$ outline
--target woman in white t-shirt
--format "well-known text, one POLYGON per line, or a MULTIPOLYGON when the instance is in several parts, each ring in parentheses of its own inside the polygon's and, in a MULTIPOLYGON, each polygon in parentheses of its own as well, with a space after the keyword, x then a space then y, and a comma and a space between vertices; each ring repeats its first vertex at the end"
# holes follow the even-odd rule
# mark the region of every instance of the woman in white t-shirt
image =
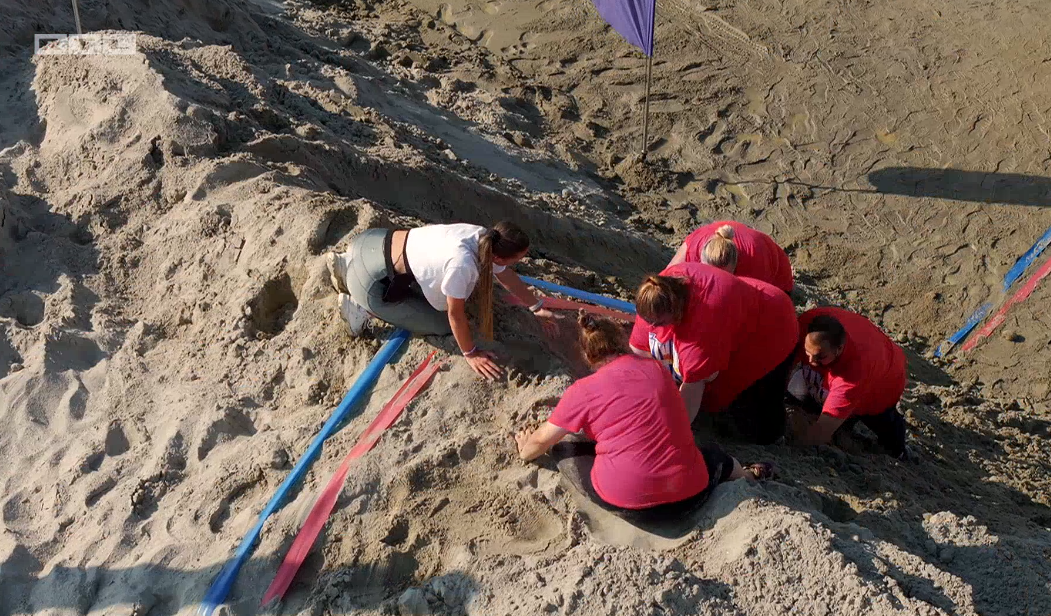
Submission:
POLYGON ((516 224, 504 221, 489 229, 471 224, 430 225, 409 230, 370 229, 354 237, 345 253, 328 253, 328 265, 332 282, 337 291, 340 312, 355 334, 359 334, 370 315, 417 334, 452 334, 472 369, 486 378, 497 378, 502 372, 489 353, 477 349, 465 309, 466 299, 477 293, 480 306, 483 336, 492 339, 493 275, 539 317, 554 316, 509 267, 525 257, 529 244, 528 237, 516 224))

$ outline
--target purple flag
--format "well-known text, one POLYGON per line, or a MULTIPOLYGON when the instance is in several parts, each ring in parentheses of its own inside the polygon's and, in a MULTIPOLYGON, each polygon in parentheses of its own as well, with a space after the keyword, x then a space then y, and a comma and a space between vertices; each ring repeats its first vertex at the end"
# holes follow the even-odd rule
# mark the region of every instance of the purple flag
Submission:
POLYGON ((607 23, 630 43, 640 48, 646 56, 653 56, 653 46, 656 0, 591 0, 599 13, 607 23))

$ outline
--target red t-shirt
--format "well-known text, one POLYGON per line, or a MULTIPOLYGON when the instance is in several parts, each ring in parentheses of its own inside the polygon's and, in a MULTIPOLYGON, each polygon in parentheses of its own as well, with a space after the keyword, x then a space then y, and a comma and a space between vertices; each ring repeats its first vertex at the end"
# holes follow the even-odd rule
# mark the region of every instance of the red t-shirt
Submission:
POLYGON ((906 361, 903 350, 878 327, 862 315, 837 307, 820 307, 803 313, 799 319, 800 344, 799 357, 802 362, 807 361, 802 345, 809 325, 817 315, 833 316, 842 324, 846 332, 846 340, 843 352, 831 365, 813 368, 823 376, 823 387, 829 392, 823 405, 822 412, 837 418, 846 419, 853 415, 876 415, 897 404, 904 390, 907 378, 906 361))
POLYGON ((736 221, 719 221, 699 228, 686 237, 684 242, 687 246, 685 261, 700 263, 704 246, 716 233, 719 228, 727 224, 734 228, 735 236, 733 240, 738 252, 737 266, 734 273, 738 276, 752 278, 769 283, 790 294, 794 285, 792 268, 787 254, 770 236, 736 221))
POLYGON ((631 336, 631 346, 649 351, 654 358, 667 364, 679 383, 690 383, 706 380, 718 371, 716 379, 707 385, 702 401, 702 409, 711 412, 721 412, 748 387, 787 359, 795 348, 798 338, 798 325, 794 307, 789 297, 774 286, 754 279, 737 277, 713 266, 687 262, 665 269, 661 275, 687 278, 689 282, 690 295, 682 323, 675 326, 654 327, 638 316, 631 336))
POLYGON ((647 358, 625 355, 610 362, 591 375, 577 381, 567 389, 548 421, 570 432, 584 431, 585 435, 596 442, 596 459, 591 475, 596 492, 607 503, 626 509, 640 509, 687 499, 701 492, 708 484, 708 472, 701 454, 694 442, 685 407, 673 380, 661 364, 647 358))

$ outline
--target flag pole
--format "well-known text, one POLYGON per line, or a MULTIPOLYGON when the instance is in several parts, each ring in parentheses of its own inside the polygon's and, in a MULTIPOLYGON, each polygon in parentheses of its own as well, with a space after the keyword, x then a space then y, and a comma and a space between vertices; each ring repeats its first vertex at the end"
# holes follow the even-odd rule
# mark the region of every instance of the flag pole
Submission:
POLYGON ((78 4, 77 0, 73 0, 72 4, 77 32, 79 36, 83 34, 79 15, 78 4))
POLYGON ((652 52, 647 57, 646 83, 644 101, 644 117, 643 136, 641 156, 641 160, 645 162, 648 146, 649 105, 649 101, 652 69, 652 52))
POLYGON ((655 29, 657 18, 657 0, 653 0, 653 8, 648 52, 647 57, 646 82, 644 100, 644 111, 643 138, 641 156, 641 161, 645 163, 649 141, 648 128, 649 130, 649 103, 652 73, 652 67, 653 57, 655 50, 655 29))

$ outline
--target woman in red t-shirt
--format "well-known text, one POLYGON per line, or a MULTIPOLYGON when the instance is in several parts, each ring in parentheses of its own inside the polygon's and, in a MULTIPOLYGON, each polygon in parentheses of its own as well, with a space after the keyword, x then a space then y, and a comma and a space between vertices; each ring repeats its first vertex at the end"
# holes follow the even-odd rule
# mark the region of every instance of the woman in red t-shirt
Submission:
POLYGON ((660 275, 648 277, 640 286, 636 296, 637 319, 629 343, 639 356, 650 356, 666 363, 678 382, 691 422, 702 408, 709 412, 730 412, 730 418, 744 438, 763 445, 774 443, 784 435, 785 420, 784 394, 796 344, 798 327, 794 305, 786 294, 769 284, 749 278, 739 278, 712 266, 698 263, 684 263, 665 269, 660 275))
POLYGON ((648 522, 678 518, 703 503, 717 483, 748 477, 759 479, 772 475, 770 464, 756 464, 745 468, 715 445, 696 448, 683 403, 671 375, 656 361, 631 355, 622 327, 609 320, 582 314, 579 319, 584 356, 596 372, 570 385, 546 423, 530 434, 523 431, 516 435, 519 453, 527 462, 551 450, 562 472, 597 504, 635 522, 648 522), (580 432, 593 442, 559 442, 568 434, 580 432))
POLYGON ((803 313, 799 318, 801 335, 797 357, 800 365, 792 377, 788 391, 802 402, 812 401, 821 407, 821 416, 798 435, 797 442, 802 445, 816 445, 828 443, 840 428, 849 430, 859 421, 875 432, 881 446, 893 456, 906 459, 910 456, 905 443, 906 425, 896 406, 908 381, 904 351, 874 324, 863 316, 838 307, 819 307, 803 313))
POLYGON ((736 221, 717 221, 699 228, 686 237, 668 267, 685 262, 709 264, 741 277, 753 278, 771 284, 789 294, 794 287, 793 271, 787 254, 770 236, 736 221))

